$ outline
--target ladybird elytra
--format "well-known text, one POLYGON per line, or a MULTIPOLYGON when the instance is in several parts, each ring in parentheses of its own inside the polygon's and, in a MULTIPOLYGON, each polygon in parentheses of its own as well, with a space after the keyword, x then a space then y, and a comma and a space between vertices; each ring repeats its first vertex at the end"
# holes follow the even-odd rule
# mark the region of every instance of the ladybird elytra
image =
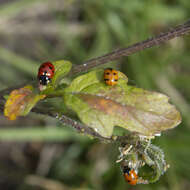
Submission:
POLYGON ((134 169, 132 169, 127 166, 125 166, 123 170, 123 174, 126 181, 127 182, 131 185, 136 185, 137 184, 138 176, 134 169))
POLYGON ((107 85, 112 86, 116 85, 118 81, 118 71, 115 70, 111 68, 108 68, 104 70, 104 80, 107 85))
POLYGON ((55 70, 54 66, 51 62, 47 61, 47 62, 42 63, 39 68, 38 72, 38 76, 39 84, 42 85, 47 85, 51 80, 54 75, 55 70))

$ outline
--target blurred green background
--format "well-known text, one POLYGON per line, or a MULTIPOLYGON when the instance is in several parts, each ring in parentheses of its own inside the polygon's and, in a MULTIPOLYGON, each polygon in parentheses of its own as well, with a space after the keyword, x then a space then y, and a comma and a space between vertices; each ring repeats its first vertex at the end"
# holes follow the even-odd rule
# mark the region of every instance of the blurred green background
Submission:
MULTIPOLYGON (((119 167, 115 162, 118 155, 117 147, 112 144, 105 144, 78 134, 73 130, 63 126, 55 120, 44 116, 33 114, 15 121, 7 121, 1 113, 0 118, 0 189, 5 190, 102 190, 123 190, 127 189, 146 190, 152 189, 165 190, 181 190, 190 189, 190 151, 189 147, 190 139, 190 62, 190 35, 170 41, 159 47, 155 47, 109 64, 111 66, 124 72, 133 84, 144 89, 162 92, 170 96, 171 100, 182 113, 183 121, 177 128, 163 133, 161 137, 153 141, 164 150, 170 168, 164 176, 157 183, 149 185, 138 185, 131 188, 124 180, 119 167)), ((77 64, 89 59, 105 54, 115 49, 127 46, 155 35, 171 27, 184 22, 190 18, 190 0, 184 0, 77 0, 32 0, 0 0, 0 90, 18 85, 28 81, 35 81, 39 65, 44 61, 65 59, 77 64)), ((48 108, 52 106, 53 101, 47 103, 48 108)))

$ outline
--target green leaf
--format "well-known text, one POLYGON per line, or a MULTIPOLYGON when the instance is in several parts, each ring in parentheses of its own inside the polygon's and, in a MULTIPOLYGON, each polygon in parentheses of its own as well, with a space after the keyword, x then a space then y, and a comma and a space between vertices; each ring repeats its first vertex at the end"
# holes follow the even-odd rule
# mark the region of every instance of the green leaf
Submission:
POLYGON ((64 101, 69 108, 76 112, 81 121, 93 128, 103 136, 108 137, 112 135, 114 125, 115 126, 119 126, 124 128, 132 132, 137 132, 143 135, 147 136, 151 136, 176 126, 181 122, 181 118, 180 114, 172 104, 168 103, 169 98, 165 95, 160 93, 147 91, 140 88, 133 87, 127 85, 128 79, 123 73, 119 72, 119 77, 118 84, 114 86, 108 86, 104 83, 103 76, 103 70, 99 69, 80 76, 73 80, 69 87, 65 89, 64 101))
POLYGON ((55 68, 55 74, 52 80, 52 84, 55 88, 57 86, 62 78, 65 77, 66 74, 71 70, 72 64, 70 61, 62 60, 57 61, 53 62, 53 64, 55 68))

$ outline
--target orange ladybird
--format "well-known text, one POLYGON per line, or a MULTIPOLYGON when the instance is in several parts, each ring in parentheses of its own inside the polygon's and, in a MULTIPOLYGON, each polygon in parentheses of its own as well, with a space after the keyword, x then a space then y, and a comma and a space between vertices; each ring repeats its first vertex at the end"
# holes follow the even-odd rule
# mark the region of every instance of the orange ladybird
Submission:
POLYGON ((115 70, 111 68, 108 68, 104 70, 104 80, 107 85, 112 86, 116 85, 118 81, 118 72, 115 70))
POLYGON ((123 174, 126 181, 131 185, 136 185, 137 183, 138 178, 137 174, 134 169, 132 169, 127 166, 126 165, 123 169, 123 174))

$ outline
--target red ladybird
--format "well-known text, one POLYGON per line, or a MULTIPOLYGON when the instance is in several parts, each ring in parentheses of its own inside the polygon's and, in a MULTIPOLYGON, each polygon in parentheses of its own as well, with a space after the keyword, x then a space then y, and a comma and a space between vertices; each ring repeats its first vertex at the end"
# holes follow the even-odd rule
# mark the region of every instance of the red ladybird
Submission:
POLYGON ((47 85, 51 80, 54 75, 55 70, 54 66, 51 62, 47 61, 49 62, 46 62, 42 64, 41 65, 39 68, 38 74, 38 78, 40 85, 47 85))
POLYGON ((124 166, 123 170, 123 174, 126 181, 131 185, 136 185, 137 184, 138 176, 134 169, 129 168, 128 166, 124 166))

